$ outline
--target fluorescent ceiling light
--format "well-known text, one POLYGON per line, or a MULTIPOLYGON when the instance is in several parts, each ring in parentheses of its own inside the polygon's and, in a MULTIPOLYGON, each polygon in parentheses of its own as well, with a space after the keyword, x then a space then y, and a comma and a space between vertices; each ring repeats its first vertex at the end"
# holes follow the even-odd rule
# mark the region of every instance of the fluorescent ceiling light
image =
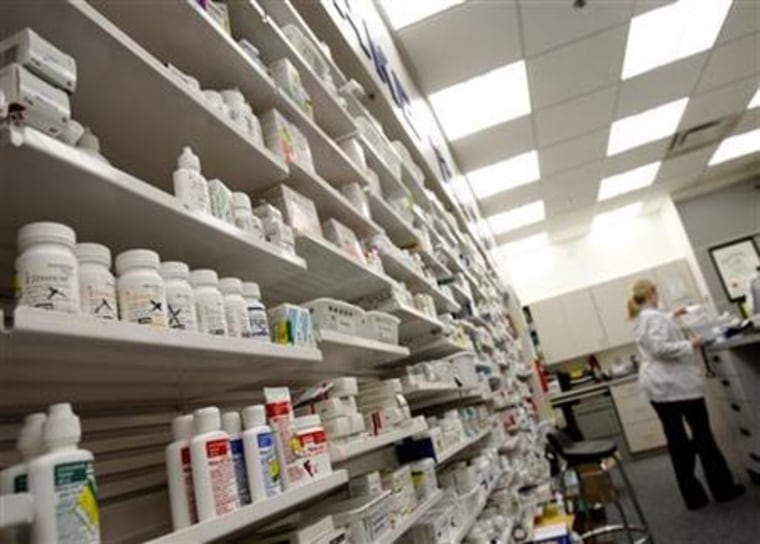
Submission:
POLYGON ((617 120, 612 124, 607 148, 607 155, 610 156, 668 136, 675 133, 688 103, 687 97, 617 120))
POLYGON ((756 129, 748 132, 729 137, 723 140, 709 161, 708 166, 712 166, 742 156, 760 151, 760 129, 756 129))
POLYGON ((380 3, 393 29, 397 30, 464 2, 464 0, 381 0, 380 3))
POLYGON ((599 201, 607 200, 626 193, 649 186, 653 183, 660 167, 661 161, 660 161, 641 166, 623 173, 607 177, 601 180, 598 196, 599 201))
POLYGON ((520 239, 503 245, 499 248, 508 256, 513 256, 531 251, 534 251, 548 246, 550 242, 547 232, 542 232, 537 234, 520 239))
POLYGON ((540 178, 540 171, 538 153, 534 150, 484 167, 470 172, 466 174, 475 195, 478 199, 483 199, 498 193, 504 192, 519 186, 536 181, 540 178))
POLYGON ((732 3, 732 0, 680 0, 676 2, 640 15, 632 19, 629 28, 625 56, 623 64, 622 79, 626 79, 711 48, 715 42, 732 3))
POLYGON ((443 130, 449 140, 454 140, 497 124, 529 114, 531 110, 530 96, 525 61, 518 61, 438 91, 429 96, 429 100, 443 130))
POLYGON ((760 106, 760 88, 758 88, 758 89, 755 93, 748 106, 748 109, 752 109, 760 106))
POLYGON ((536 223, 545 219, 545 208, 543 200, 539 200, 504 212, 499 213, 487 218, 490 226, 494 234, 497 235, 529 225, 536 223))
POLYGON ((600 213, 594 217, 592 225, 592 230, 603 230, 618 224, 634 219, 640 214, 642 206, 642 202, 636 202, 636 203, 621 207, 608 212, 600 213))

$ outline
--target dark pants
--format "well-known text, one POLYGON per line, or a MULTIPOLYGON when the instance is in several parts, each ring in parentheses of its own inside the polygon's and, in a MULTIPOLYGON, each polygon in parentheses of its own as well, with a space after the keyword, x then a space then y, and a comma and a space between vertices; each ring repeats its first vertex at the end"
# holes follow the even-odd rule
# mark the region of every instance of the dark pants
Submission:
POLYGON ((711 432, 707 408, 704 399, 664 402, 651 402, 660 419, 667 439, 667 445, 679 488, 687 507, 695 508, 704 504, 708 499, 703 487, 695 475, 695 462, 698 454, 711 493, 716 500, 724 499, 729 496, 734 486, 733 476, 711 432), (688 423, 691 433, 691 440, 687 434, 684 422, 688 423))

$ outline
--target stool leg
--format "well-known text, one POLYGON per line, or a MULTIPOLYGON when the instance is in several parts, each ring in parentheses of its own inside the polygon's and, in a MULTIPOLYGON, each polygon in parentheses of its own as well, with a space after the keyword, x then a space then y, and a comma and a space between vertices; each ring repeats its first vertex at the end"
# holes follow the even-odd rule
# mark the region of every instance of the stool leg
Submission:
POLYGON ((630 544, 635 544, 634 536, 632 534, 628 519, 622 506, 618 500, 612 501, 615 506, 621 518, 622 524, 629 543, 630 544))
POLYGON ((641 523, 644 527, 650 543, 654 544, 654 540, 649 527, 648 523, 638 499, 635 489, 629 479, 627 473, 624 468, 622 458, 618 452, 615 456, 617 463, 617 467, 623 479, 624 483, 633 503, 638 516, 641 523))

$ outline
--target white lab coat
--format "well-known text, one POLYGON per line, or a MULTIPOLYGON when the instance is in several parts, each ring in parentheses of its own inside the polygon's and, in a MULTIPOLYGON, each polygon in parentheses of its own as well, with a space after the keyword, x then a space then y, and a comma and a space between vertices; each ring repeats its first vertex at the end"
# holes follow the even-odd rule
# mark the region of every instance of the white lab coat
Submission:
POLYGON ((698 399, 704 397, 704 379, 696 359, 693 346, 669 314, 653 308, 643 308, 636 319, 634 327, 634 333, 643 362, 639 374, 639 384, 651 402, 667 402, 698 399))

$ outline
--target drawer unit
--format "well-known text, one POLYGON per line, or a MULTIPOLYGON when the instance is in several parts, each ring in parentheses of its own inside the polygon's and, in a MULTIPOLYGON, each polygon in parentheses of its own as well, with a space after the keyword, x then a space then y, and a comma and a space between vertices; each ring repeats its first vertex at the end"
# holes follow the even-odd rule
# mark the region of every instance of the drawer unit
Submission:
POLYGON ((635 453, 653 449, 660 448, 666 445, 666 439, 658 419, 641 421, 624 425, 624 433, 630 452, 635 453))
POLYGON ((758 407, 750 402, 738 400, 727 400, 728 410, 731 416, 732 425, 734 428, 752 430, 760 435, 760 424, 759 417, 756 411, 758 407))
POLYGON ((708 354, 709 364, 710 367, 715 374, 720 377, 726 377, 737 376, 738 374, 730 352, 724 350, 720 352, 713 352, 708 354))
POLYGON ((751 399, 746 393, 739 377, 737 376, 716 376, 715 380, 717 384, 715 388, 721 398, 730 401, 736 400, 741 401, 747 401, 751 399))

